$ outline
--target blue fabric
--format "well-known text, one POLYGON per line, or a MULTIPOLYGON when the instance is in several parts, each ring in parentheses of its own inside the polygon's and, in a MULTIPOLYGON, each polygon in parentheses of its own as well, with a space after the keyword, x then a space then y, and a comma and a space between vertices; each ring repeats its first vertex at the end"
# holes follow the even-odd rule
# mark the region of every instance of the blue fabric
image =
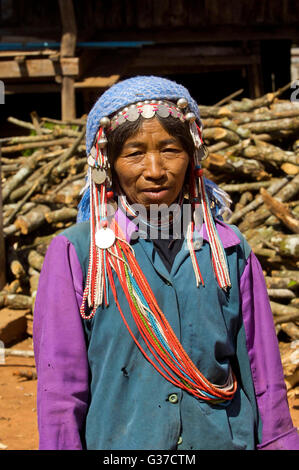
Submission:
MULTIPOLYGON (((180 449, 207 450, 254 449, 257 441, 258 418, 244 331, 240 309, 239 279, 246 265, 245 242, 226 248, 232 284, 230 291, 226 295, 219 287, 211 269, 209 245, 205 240, 200 250, 196 252, 205 284, 197 289, 194 280, 190 257, 185 242, 176 257, 170 273, 166 269, 150 240, 138 239, 131 241, 138 262, 145 276, 149 279, 157 301, 185 350, 203 374, 213 383, 222 383, 226 379, 229 361, 233 364, 238 378, 239 388, 233 400, 225 407, 211 406, 196 399, 186 392, 174 386, 161 376, 145 358, 133 341, 110 294, 110 305, 106 308, 99 308, 91 321, 83 321, 86 336, 90 374, 90 402, 86 420, 85 439, 87 449, 115 450, 120 449, 134 450, 143 449, 180 449), (169 401, 170 394, 177 394, 177 404, 169 401), (179 437, 183 438, 181 444, 177 444, 179 437)), ((88 267, 89 223, 83 223, 66 230, 64 234, 75 247, 85 278, 88 267)), ((137 339, 142 342, 118 279, 114 276, 119 301, 129 325, 137 339)))

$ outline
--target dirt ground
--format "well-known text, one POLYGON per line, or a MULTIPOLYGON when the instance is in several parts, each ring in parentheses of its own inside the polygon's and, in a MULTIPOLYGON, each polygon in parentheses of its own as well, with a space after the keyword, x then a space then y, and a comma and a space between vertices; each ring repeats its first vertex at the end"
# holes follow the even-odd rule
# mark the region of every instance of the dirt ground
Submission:
MULTIPOLYGON (((35 365, 34 358, 30 358, 11 356, 5 357, 5 364, 0 364, 0 450, 38 450, 38 444, 37 416, 36 405, 36 388, 37 382, 35 378, 28 380, 31 376, 35 377, 35 365)), ((289 399, 290 408, 292 417, 295 426, 299 428, 299 397, 289 399)), ((27 350, 33 351, 32 338, 30 337, 23 341, 12 346, 12 349, 27 350)))

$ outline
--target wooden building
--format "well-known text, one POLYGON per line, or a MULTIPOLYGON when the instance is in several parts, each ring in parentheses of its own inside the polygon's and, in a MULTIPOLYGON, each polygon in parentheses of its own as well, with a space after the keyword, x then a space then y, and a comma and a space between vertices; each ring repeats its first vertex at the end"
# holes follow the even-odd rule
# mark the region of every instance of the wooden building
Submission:
POLYGON ((2 0, 0 15, 0 79, 4 82, 7 102, 14 103, 14 110, 24 111, 28 105, 34 108, 43 103, 45 112, 55 104, 56 112, 64 119, 70 119, 87 111, 97 96, 108 87, 120 79, 138 74, 156 74, 170 77, 188 86, 199 103, 214 104, 223 97, 242 88, 244 96, 255 97, 284 85, 290 81, 290 45, 299 43, 299 3, 294 0, 96 0, 42 0, 2 0))

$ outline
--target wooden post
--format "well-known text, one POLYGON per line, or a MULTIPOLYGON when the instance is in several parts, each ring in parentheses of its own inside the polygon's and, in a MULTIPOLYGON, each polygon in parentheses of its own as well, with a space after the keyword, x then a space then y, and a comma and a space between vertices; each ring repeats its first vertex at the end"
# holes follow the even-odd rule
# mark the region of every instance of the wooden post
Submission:
POLYGON ((254 62, 247 67, 248 73, 249 86, 250 94, 252 98, 257 98, 263 95, 263 88, 261 72, 261 62, 260 43, 257 41, 253 41, 251 45, 252 53, 255 57, 259 57, 258 63, 254 62))
MULTIPOLYGON (((60 50, 61 58, 66 57, 73 57, 75 53, 77 31, 75 15, 72 0, 59 0, 59 4, 61 16, 63 31, 60 50)), ((75 79, 71 76, 62 76, 61 93, 61 100, 62 120, 69 120, 76 118, 75 89, 74 84, 75 79)))
POLYGON ((6 262, 5 249, 5 245, 3 229, 3 221, 2 200, 2 190, 1 179, 2 181, 1 172, 1 143, 0 146, 0 290, 3 288, 6 283, 6 262))

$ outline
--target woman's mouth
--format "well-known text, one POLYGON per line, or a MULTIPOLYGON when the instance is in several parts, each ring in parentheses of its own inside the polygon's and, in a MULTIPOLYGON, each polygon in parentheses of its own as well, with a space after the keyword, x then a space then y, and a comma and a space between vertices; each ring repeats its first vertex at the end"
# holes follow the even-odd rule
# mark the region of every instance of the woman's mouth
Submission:
POLYGON ((167 187, 160 187, 156 188, 154 187, 152 188, 148 188, 143 190, 146 196, 146 198, 152 200, 156 202, 164 202, 163 199, 167 198, 169 192, 169 188, 167 187))

